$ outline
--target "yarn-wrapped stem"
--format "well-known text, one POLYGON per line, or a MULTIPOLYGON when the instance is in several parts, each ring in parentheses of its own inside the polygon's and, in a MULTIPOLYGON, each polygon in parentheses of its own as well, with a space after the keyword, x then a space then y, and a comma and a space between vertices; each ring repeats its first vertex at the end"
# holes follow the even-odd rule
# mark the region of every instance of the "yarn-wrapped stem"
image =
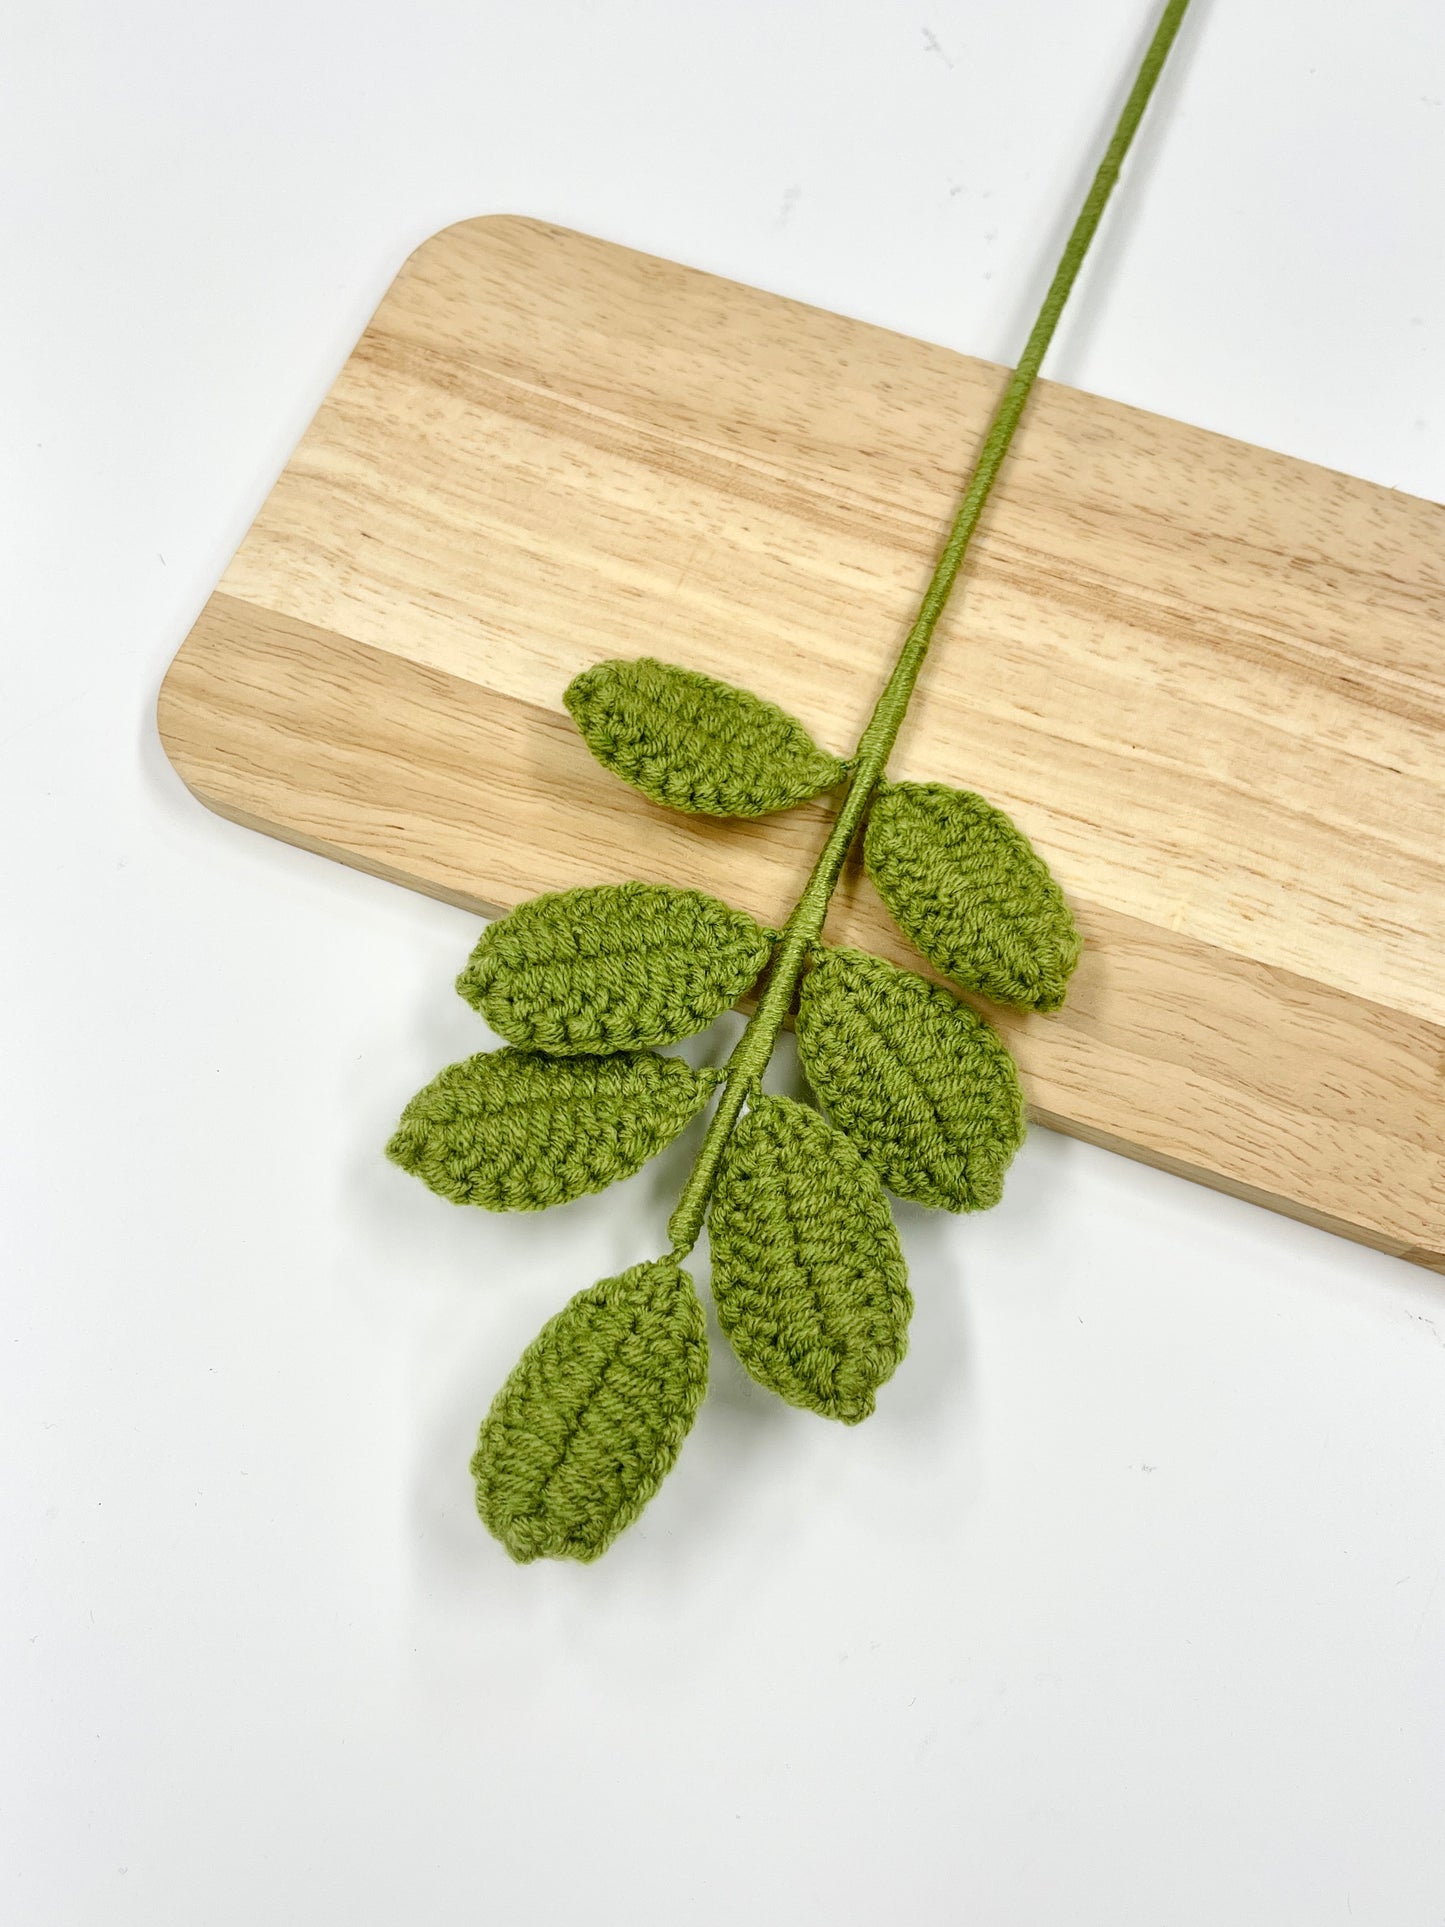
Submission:
POLYGON ((725 1146, 746 1101, 756 1094, 791 1005, 810 948, 819 940, 838 879, 890 756, 931 641, 1020 420, 1061 315, 1190 1, 1167 0, 1107 147, 1071 231, 1019 361, 1005 387, 916 616, 852 760, 849 786, 823 849, 784 930, 764 991, 724 1070, 726 1087, 668 1228, 674 1254, 681 1260, 696 1244, 725 1146))

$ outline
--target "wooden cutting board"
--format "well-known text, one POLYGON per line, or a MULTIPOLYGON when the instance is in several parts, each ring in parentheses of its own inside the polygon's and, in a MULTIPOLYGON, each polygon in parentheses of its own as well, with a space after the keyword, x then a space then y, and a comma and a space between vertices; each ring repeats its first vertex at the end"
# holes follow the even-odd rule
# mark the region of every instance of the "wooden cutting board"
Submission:
MULTIPOLYGON (((567 231, 509 218, 472 220, 438 234, 407 261, 166 676, 158 715, 166 751, 196 796, 229 818, 482 912, 540 891, 630 877, 701 886, 777 924, 794 899, 826 831, 823 804, 752 823, 710 823, 658 810, 595 766, 561 708, 567 680, 598 658, 653 653, 744 684, 798 714, 827 748, 848 753, 879 689, 1005 375, 1000 368, 567 231)), ((1087 947, 1064 1013, 1004 1021, 1037 1119, 1442 1270, 1445 1258, 1445 512, 1436 505, 1047 383, 1037 391, 906 721, 891 774, 974 787, 1017 816, 1074 900, 1087 947)), ((918 966, 855 865, 837 897, 828 932, 918 966)))

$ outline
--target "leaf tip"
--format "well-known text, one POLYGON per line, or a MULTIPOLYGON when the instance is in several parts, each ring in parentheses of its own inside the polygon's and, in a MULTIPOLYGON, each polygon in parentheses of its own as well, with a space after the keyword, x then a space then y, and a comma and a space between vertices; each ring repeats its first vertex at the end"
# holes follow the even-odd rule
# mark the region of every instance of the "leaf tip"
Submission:
POLYGON ((411 1174, 415 1173, 424 1136, 403 1115, 384 1147, 384 1154, 389 1161, 411 1174))
POLYGON ((499 926, 494 923, 484 930, 474 946, 454 984, 456 991, 469 1006, 485 1017, 485 1004, 496 977, 496 945, 492 934, 499 926))
POLYGON ((1052 943, 1040 948, 1036 956, 1036 973, 1033 981, 1034 997, 1026 1007, 1048 1015, 1064 1007, 1072 977, 1082 954, 1082 938, 1067 906, 1062 904, 1060 920, 1052 943))

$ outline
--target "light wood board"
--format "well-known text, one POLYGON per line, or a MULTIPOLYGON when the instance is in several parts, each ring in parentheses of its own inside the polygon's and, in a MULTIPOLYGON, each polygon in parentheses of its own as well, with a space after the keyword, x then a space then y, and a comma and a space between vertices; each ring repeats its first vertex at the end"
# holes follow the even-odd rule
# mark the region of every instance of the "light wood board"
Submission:
MULTIPOLYGON (((658 810, 593 765, 560 705, 570 676, 601 657, 653 653, 745 684, 799 714, 826 747, 848 753, 878 691, 1004 377, 997 367, 563 230, 503 217, 450 227, 409 258, 166 676, 158 717, 168 755, 197 797, 226 816, 450 901, 491 912, 541 890, 634 877, 701 886, 779 923, 825 835, 824 805, 743 825, 703 822, 658 810)), ((891 774, 975 787, 1018 817, 1072 897, 1087 944, 1067 1008, 1055 1017, 1003 1018, 1038 1120, 1445 1270, 1445 511, 1423 501, 1049 383, 1037 391, 906 721, 891 774)), ((855 865, 837 897, 828 932, 917 965, 855 865)))

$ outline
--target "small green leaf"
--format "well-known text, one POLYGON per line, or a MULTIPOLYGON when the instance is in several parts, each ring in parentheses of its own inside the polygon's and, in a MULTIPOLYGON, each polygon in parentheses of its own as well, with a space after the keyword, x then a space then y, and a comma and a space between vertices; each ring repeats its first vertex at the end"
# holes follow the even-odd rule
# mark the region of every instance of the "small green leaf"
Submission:
POLYGON ((927 958, 951 980, 1005 1005, 1051 1012, 1064 1002, 1068 978, 1078 960, 1081 941, 1063 894, 1038 855, 1010 819, 979 796, 938 784, 884 784, 872 806, 865 837, 866 866, 895 919, 927 958))
POLYGON ((788 808, 838 784, 847 766, 815 745, 801 724, 772 703, 700 673, 646 658, 604 661, 574 678, 563 698, 588 746, 603 765, 658 803, 681 810, 719 817, 756 817, 788 808))
POLYGON ((546 1556, 593 1560, 635 1519, 670 1471, 704 1396, 708 1377, 704 1314, 690 1278, 671 1257, 635 1266, 576 1295, 529 1346, 494 1401, 482 1425, 472 1464, 479 1517, 518 1563, 546 1556))
POLYGON ((410 1101, 386 1149, 388 1157, 450 1201, 497 1210, 530 1210, 566 1202, 633 1174, 677 1135, 703 1105, 722 1074, 648 1052, 560 1060, 506 1047, 452 1064, 410 1101))
POLYGON ((897 1196, 955 1211, 990 1208, 1002 1195, 1004 1173, 1026 1130, 1022 1097, 1010 1053, 991 1024, 946 989, 857 949, 828 950, 802 982, 796 1026, 799 1055, 810 1082, 834 1120, 897 1196))
POLYGON ((749 1375, 791 1403, 852 1424, 873 1411, 876 1391, 905 1355, 912 1302, 898 1238, 878 1176, 843 1135, 807 1105, 766 1095, 755 1100, 734 1129, 721 1162, 709 1219, 714 1294, 720 1325, 749 1375))
POLYGON ((529 900, 484 931, 455 987, 499 1035, 519 1047, 563 1055, 661 1047, 701 1030, 753 985, 768 958, 773 938, 749 916, 702 892, 635 883, 574 889, 529 900))

